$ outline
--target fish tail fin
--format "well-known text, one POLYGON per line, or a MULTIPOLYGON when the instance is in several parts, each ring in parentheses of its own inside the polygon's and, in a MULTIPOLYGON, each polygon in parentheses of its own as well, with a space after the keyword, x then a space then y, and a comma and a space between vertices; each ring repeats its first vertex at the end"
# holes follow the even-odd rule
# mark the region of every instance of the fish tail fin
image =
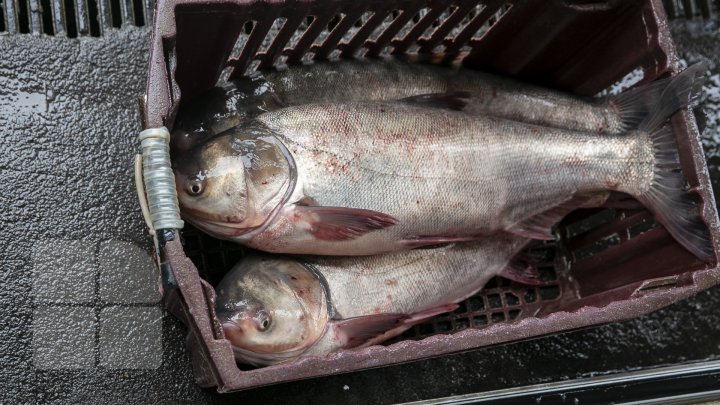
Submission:
POLYGON ((610 104, 617 109, 621 118, 623 131, 627 131, 636 128, 647 116, 653 106, 657 103, 663 91, 668 85, 671 79, 661 79, 640 87, 635 88, 610 97, 610 104))
POLYGON ((689 67, 676 77, 657 80, 646 85, 638 87, 610 97, 610 102, 619 112, 622 122, 622 127, 625 131, 637 128, 657 128, 676 110, 692 103, 699 95, 703 80, 699 80, 707 70, 707 64, 700 62, 689 67), (672 100, 675 97, 685 97, 685 99, 672 100))
POLYGON ((653 178, 650 186, 646 191, 636 198, 650 210, 658 220, 679 243, 703 261, 708 262, 714 258, 714 250, 709 230, 700 213, 700 208, 689 191, 681 172, 677 146, 670 125, 662 125, 674 112, 691 104, 697 98, 702 82, 701 77, 705 66, 693 65, 671 80, 661 95, 656 105, 639 125, 639 129, 649 135, 652 142, 655 160, 653 178))

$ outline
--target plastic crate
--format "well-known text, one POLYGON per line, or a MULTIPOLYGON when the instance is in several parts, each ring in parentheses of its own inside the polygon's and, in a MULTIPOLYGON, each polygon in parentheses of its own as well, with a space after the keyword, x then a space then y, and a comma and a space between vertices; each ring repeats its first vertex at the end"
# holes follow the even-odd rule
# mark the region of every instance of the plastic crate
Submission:
MULTIPOLYGON (((145 128, 171 127, 180 102, 193 97, 225 77, 236 78, 254 69, 333 58, 374 57, 387 54, 442 54, 447 61, 461 57, 465 66, 585 95, 595 95, 640 68, 644 75, 641 83, 677 73, 679 66, 660 0, 635 1, 531 0, 438 0, 326 1, 160 0, 155 11, 147 93, 142 106, 145 128)), ((534 247, 545 257, 541 266, 543 285, 527 288, 496 278, 481 293, 463 303, 459 309, 417 326, 386 345, 241 371, 214 315, 214 292, 211 286, 242 256, 242 249, 230 242, 218 241, 189 227, 181 232, 184 246, 177 230, 159 230, 159 257, 165 280, 164 296, 168 308, 188 325, 188 346, 199 385, 216 387, 223 392, 398 363, 636 317, 687 297, 720 282, 717 260, 705 265, 679 245, 645 210, 602 209, 576 210, 558 225, 560 240, 534 247)), ((708 225, 718 252, 718 218, 694 118, 688 109, 672 117, 684 175, 708 225)))

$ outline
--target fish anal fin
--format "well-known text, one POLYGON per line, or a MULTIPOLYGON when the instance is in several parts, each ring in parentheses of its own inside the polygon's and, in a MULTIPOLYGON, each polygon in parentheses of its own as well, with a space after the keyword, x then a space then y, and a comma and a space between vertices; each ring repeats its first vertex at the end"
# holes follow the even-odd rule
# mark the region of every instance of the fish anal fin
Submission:
POLYGON ((370 210, 338 207, 304 206, 294 206, 291 218, 294 222, 303 222, 308 226, 311 234, 318 240, 333 241, 353 239, 368 232, 395 225, 398 221, 391 216, 380 212, 370 210))
POLYGON ((459 111, 464 109, 471 97, 471 93, 464 91, 453 91, 455 92, 435 93, 431 93, 418 95, 405 98, 398 100, 401 102, 432 108, 439 108, 459 111))
POLYGON ((609 192, 577 195, 550 209, 518 222, 505 229, 509 232, 521 236, 533 239, 546 240, 554 240, 555 238, 552 232, 552 227, 564 217, 575 209, 581 208, 600 207, 609 197, 609 192))
POLYGON ((349 349, 357 347, 372 339, 404 324, 411 316, 404 314, 378 314, 364 316, 338 321, 335 329, 336 339, 344 343, 343 349, 349 349))
POLYGON ((520 253, 514 257, 498 275, 501 277, 526 285, 537 285, 541 284, 539 277, 539 273, 537 269, 537 264, 535 258, 525 253, 520 253))

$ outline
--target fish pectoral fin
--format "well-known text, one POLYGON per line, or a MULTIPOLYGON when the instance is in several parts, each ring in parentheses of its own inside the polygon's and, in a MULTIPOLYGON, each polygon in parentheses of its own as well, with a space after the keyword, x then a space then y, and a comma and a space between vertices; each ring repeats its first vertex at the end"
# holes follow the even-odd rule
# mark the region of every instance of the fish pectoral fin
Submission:
POLYGON ((410 315, 402 314, 380 314, 364 316, 349 319, 338 322, 336 329, 336 338, 340 341, 345 343, 342 349, 351 349, 366 344, 373 344, 381 342, 395 336, 411 326, 425 321, 437 315, 453 311, 459 307, 459 304, 452 303, 414 313, 410 315))
POLYGON ((373 315, 364 316, 338 321, 335 331, 337 340, 344 343, 343 348, 346 349, 357 347, 374 338, 404 324, 406 320, 410 319, 410 316, 405 314, 377 314, 373 315))
POLYGON ((471 93, 464 91, 454 91, 456 92, 434 93, 422 94, 401 99, 397 101, 425 107, 446 109, 459 111, 464 109, 471 97, 471 93))
POLYGON ((537 263, 536 259, 527 253, 522 252, 512 258, 512 259, 498 275, 509 280, 527 285, 541 285, 540 276, 537 267, 537 263))
POLYGON ((552 227, 564 217, 575 209, 581 208, 600 207, 609 197, 609 192, 602 192, 598 193, 586 194, 577 195, 550 209, 518 222, 512 225, 505 230, 516 235, 533 239, 546 240, 554 240, 555 238, 552 232, 552 227))
POLYGON ((307 206, 295 206, 292 213, 293 221, 306 223, 310 227, 310 232, 317 240, 333 241, 353 239, 368 232, 385 228, 397 224, 398 220, 391 216, 380 212, 370 210, 339 207, 307 206))
POLYGON ((452 243, 470 241, 476 240, 481 238, 484 236, 458 236, 436 235, 419 235, 405 238, 402 242, 407 248, 412 249, 452 243))

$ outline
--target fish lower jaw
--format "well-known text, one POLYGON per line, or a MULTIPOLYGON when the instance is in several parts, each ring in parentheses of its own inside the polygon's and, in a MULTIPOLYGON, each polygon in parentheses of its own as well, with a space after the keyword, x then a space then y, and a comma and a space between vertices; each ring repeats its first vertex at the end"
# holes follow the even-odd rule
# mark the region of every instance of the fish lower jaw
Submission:
POLYGON ((232 345, 233 352, 236 360, 242 363, 257 366, 268 366, 294 360, 301 356, 305 350, 304 348, 299 351, 289 351, 283 352, 263 353, 255 352, 251 350, 245 349, 235 345, 232 345))
POLYGON ((197 219, 190 216, 184 216, 183 219, 202 231, 214 237, 221 239, 238 239, 236 238, 244 239, 244 235, 248 234, 258 227, 246 227, 236 226, 240 224, 228 222, 210 221, 203 219, 197 219))

